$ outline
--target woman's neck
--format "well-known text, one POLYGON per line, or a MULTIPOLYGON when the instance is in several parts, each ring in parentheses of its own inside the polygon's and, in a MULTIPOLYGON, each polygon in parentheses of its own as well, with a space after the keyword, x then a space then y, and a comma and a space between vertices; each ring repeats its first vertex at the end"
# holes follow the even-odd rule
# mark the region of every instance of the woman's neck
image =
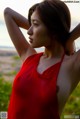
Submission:
POLYGON ((54 45, 56 46, 52 46, 45 48, 44 52, 44 56, 47 58, 53 58, 54 57, 58 58, 62 57, 62 56, 64 53, 64 48, 60 45, 54 45))

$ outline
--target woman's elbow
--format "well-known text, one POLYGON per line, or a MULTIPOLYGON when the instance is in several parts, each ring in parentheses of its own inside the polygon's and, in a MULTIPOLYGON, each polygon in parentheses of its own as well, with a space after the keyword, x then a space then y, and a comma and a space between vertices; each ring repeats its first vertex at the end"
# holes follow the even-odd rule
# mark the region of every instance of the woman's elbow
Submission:
POLYGON ((5 16, 10 14, 10 10, 12 10, 8 7, 4 9, 4 16, 5 16))

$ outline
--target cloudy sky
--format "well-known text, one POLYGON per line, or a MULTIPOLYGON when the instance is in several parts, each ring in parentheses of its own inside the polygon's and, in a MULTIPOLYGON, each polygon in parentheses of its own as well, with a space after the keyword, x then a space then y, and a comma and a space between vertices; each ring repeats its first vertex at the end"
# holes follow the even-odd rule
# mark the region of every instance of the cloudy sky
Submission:
MULTIPOLYGON (((29 7, 35 3, 42 1, 40 0, 0 0, 0 46, 5 46, 3 45, 9 46, 7 45, 13 46, 13 45, 9 37, 5 24, 3 14, 3 12, 6 7, 10 7, 20 13, 26 17, 27 17, 27 15, 29 7)), ((68 6, 70 10, 71 14, 71 18, 72 22, 71 28, 72 30, 75 26, 76 25, 79 23, 80 23, 80 0, 79 3, 74 3, 76 2, 71 3, 67 2, 66 3, 68 6)), ((27 34, 25 33, 27 32, 23 31, 24 34, 27 34)), ((72 0, 75 1, 77 0, 72 0)))

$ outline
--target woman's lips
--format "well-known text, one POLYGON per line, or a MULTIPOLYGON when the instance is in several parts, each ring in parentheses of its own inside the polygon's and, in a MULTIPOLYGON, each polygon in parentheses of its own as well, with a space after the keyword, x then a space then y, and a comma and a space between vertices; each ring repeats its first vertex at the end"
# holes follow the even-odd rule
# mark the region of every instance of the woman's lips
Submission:
POLYGON ((30 40, 29 41, 31 44, 33 41, 33 39, 29 37, 30 40))

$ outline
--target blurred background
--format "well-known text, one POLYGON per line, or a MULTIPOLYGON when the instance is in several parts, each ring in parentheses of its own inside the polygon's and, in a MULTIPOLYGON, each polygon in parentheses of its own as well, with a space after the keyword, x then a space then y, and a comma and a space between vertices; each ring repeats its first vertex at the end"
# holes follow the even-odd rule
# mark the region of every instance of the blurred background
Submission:
MULTIPOLYGON (((26 17, 27 17, 28 10, 30 6, 31 6, 35 3, 42 1, 40 0, 30 0, 32 1, 28 0, 5 0, 7 1, 3 0, 0 0, 0 46, 4 46, 13 47, 13 45, 11 41, 6 28, 3 14, 4 10, 6 7, 10 7, 20 13, 26 17)), ((65 0, 65 1, 65 2, 68 6, 70 10, 71 14, 71 31, 80 21, 80 14, 79 16, 80 10, 80 1, 74 0, 72 1, 74 2, 69 2, 69 0, 65 0), (76 1, 78 2, 75 2, 76 1)), ((80 40, 77 40, 76 42, 77 50, 80 46, 80 40)), ((22 30, 25 35, 26 38, 27 36, 27 32, 24 30, 22 30)), ((63 2, 64 0, 62 0, 63 2)))
MULTIPOLYGON (((4 19, 4 17, 3 13, 5 8, 8 7, 9 7, 20 13, 27 18, 28 10, 33 4, 42 1, 40 0, 0 0, 0 112, 5 111, 7 111, 9 102, 9 100, 11 93, 13 80, 15 76, 19 70, 22 64, 18 55, 15 50, 15 49, 11 41, 7 31, 4 19)), ((74 90, 68 101, 62 114, 61 119, 79 119, 80 117, 80 84, 78 84, 77 88, 74 90)), ((69 8, 70 9, 71 17, 71 30, 77 25, 80 23, 80 1, 78 0, 61 0, 65 2, 69 8)), ((80 49, 80 38, 78 38, 75 43, 76 45, 76 50, 80 49)), ((27 31, 22 29, 21 29, 23 33, 27 39, 28 41, 27 35, 27 31)), ((44 48, 40 48, 39 51, 42 51, 43 49, 44 48)))

